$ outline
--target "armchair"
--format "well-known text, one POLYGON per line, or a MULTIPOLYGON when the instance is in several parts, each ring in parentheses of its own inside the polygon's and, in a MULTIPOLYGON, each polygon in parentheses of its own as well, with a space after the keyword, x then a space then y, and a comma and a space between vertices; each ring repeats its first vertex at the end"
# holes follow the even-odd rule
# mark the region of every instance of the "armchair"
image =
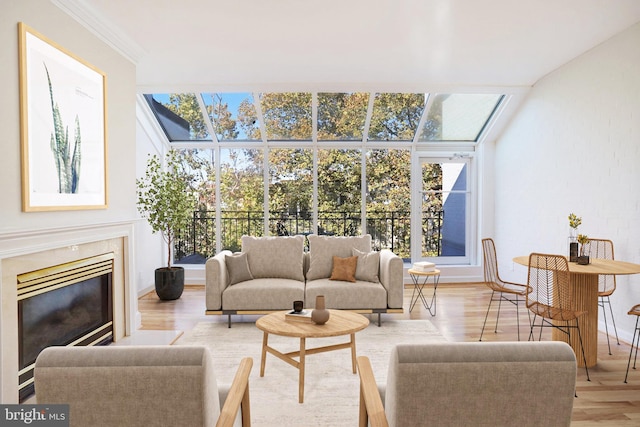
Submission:
POLYGON ((120 426, 181 425, 231 427, 240 411, 243 427, 250 427, 250 405, 248 380, 253 361, 249 357, 241 361, 231 387, 226 390, 218 387, 214 373, 214 363, 210 353, 204 346, 98 346, 93 347, 49 347, 42 351, 36 360, 34 372, 36 400, 38 404, 70 404, 70 426, 94 426, 99 425, 120 426))
POLYGON ((407 426, 455 426, 464 425, 487 426, 570 426, 576 379, 576 358, 570 346, 562 342, 464 342, 460 343, 404 344, 396 346, 391 353, 386 386, 378 388, 369 360, 366 356, 357 357, 357 362, 360 379, 360 427, 407 426))

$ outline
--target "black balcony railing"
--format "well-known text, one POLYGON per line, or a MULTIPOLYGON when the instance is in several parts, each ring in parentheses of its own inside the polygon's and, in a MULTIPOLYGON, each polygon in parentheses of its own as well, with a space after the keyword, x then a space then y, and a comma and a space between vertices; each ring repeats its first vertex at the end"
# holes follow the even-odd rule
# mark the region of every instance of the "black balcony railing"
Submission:
MULTIPOLYGON (((234 251, 241 251, 241 235, 263 236, 264 218, 262 211, 222 211, 220 221, 220 234, 216 234, 216 220, 214 211, 195 211, 193 217, 191 227, 181 233, 175 242, 174 258, 176 263, 189 264, 197 264, 204 263, 208 257, 215 255, 217 238, 222 239, 222 248, 234 251)), ((411 220, 409 211, 393 211, 389 212, 368 212, 366 232, 372 236, 372 245, 375 250, 388 248, 406 260, 410 260, 410 240, 411 220)), ((353 236, 360 234, 361 216, 359 212, 338 212, 320 211, 318 215, 318 235, 353 236)), ((311 212, 279 212, 271 212, 268 221, 270 234, 283 236, 290 235, 307 235, 313 233, 313 220, 311 212)), ((441 232, 443 220, 443 210, 431 210, 422 212, 422 256, 439 256, 441 252, 441 232)))

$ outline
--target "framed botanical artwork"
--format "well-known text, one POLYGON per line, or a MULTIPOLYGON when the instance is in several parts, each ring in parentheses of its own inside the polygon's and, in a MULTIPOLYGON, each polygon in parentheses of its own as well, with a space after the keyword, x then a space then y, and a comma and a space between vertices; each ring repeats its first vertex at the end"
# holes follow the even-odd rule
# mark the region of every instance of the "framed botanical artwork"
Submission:
POLYGON ((24 212, 41 211, 91 209, 103 209, 107 207, 107 149, 106 126, 106 75, 99 70, 23 23, 18 23, 19 41, 21 144, 22 208, 24 212))

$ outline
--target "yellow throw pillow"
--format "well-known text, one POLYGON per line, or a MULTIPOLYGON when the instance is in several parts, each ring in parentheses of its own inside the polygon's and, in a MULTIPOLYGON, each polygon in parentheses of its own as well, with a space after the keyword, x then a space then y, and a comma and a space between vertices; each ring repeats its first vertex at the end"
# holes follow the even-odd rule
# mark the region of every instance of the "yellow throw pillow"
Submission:
POLYGON ((357 266, 358 256, 353 256, 345 258, 341 258, 333 255, 333 267, 331 275, 330 280, 335 280, 352 282, 356 282, 355 274, 357 266))

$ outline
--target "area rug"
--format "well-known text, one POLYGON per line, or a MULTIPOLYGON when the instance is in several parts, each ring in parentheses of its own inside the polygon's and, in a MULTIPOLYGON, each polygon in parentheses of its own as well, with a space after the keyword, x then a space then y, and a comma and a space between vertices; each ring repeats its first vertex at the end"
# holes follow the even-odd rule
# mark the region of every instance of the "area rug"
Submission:
MULTIPOLYGON (((240 361, 244 357, 252 357, 254 363, 250 378, 251 417, 253 427, 310 426, 334 427, 358 425, 359 376, 352 373, 350 351, 346 349, 309 355, 306 360, 304 403, 298 403, 298 370, 272 355, 267 353, 265 376, 259 377, 262 337, 263 333, 255 327, 255 323, 233 323, 230 329, 226 323, 213 323, 201 322, 191 331, 186 332, 174 345, 205 345, 211 350, 215 363, 215 372, 219 384, 230 384, 240 361)), ((369 356, 378 384, 386 381, 390 351, 395 344, 414 343, 447 342, 429 320, 384 320, 380 327, 373 323, 355 335, 357 356, 369 356)), ((299 339, 269 335, 269 345, 283 352, 299 350, 299 339)), ((308 339, 306 347, 310 348, 345 342, 349 337, 334 337, 318 339, 308 339)))

